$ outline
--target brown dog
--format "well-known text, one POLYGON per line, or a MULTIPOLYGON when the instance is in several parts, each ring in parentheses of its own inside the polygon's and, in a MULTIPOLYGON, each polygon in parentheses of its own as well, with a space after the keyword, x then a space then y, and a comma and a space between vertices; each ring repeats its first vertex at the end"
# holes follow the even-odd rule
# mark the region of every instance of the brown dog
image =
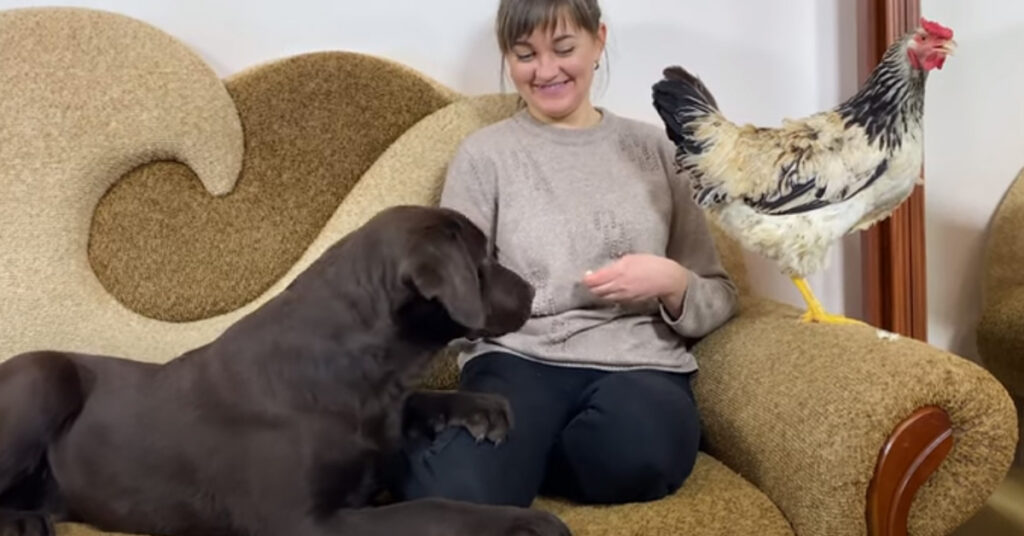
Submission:
POLYGON ((79 521, 110 531, 163 535, 310 535, 569 535, 568 529, 553 516, 536 510, 486 506, 432 499, 369 508, 374 496, 387 487, 387 476, 406 433, 462 423, 478 435, 500 440, 512 424, 506 400, 488 395, 412 391, 432 357, 454 338, 500 334, 520 328, 528 316, 534 290, 521 278, 488 257, 485 236, 462 215, 445 209, 406 206, 387 209, 327 250, 283 292, 226 330, 214 341, 160 365, 102 356, 42 351, 18 355, 0 366, 0 536, 53 533, 52 521, 79 521))

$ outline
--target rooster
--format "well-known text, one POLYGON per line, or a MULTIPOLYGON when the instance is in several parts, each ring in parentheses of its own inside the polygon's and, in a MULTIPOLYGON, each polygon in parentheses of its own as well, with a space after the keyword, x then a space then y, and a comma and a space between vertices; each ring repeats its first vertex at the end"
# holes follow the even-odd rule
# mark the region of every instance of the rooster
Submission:
POLYGON ((925 84, 929 71, 941 68, 956 46, 951 29, 921 18, 920 26, 891 45, 859 91, 837 107, 799 120, 784 120, 778 129, 733 124, 721 113, 713 96, 699 79, 677 65, 664 70, 664 78, 653 86, 653 104, 665 124, 668 137, 677 146, 676 163, 690 178, 694 200, 729 234, 746 247, 775 261, 796 285, 807 305, 802 321, 840 324, 861 322, 826 312, 807 284, 805 276, 824 268, 826 251, 834 241, 848 233, 863 230, 886 217, 909 197, 919 180, 922 161, 922 122, 925 84))

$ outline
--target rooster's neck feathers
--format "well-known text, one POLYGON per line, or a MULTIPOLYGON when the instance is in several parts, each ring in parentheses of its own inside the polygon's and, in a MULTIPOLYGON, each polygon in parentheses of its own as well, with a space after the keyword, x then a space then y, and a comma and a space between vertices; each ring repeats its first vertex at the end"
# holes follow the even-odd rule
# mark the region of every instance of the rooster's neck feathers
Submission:
POLYGON ((846 127, 857 125, 863 127, 871 144, 879 144, 882 150, 899 149, 903 135, 907 130, 920 128, 923 114, 924 90, 927 72, 911 66, 907 56, 907 45, 910 35, 892 44, 859 92, 837 108, 837 112, 843 117, 846 127))

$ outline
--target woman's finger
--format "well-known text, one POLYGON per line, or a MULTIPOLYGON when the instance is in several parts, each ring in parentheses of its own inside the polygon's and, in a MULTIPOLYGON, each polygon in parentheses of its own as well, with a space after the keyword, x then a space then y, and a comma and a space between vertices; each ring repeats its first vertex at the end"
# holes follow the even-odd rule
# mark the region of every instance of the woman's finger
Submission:
POLYGON ((605 284, 615 280, 619 275, 619 270, 616 269, 614 265, 609 265, 594 271, 587 270, 584 275, 583 282, 589 286, 593 287, 605 284))
POLYGON ((591 291, 594 295, 602 298, 606 298, 615 293, 618 292, 618 289, 612 288, 607 286, 599 289, 592 289, 591 291))

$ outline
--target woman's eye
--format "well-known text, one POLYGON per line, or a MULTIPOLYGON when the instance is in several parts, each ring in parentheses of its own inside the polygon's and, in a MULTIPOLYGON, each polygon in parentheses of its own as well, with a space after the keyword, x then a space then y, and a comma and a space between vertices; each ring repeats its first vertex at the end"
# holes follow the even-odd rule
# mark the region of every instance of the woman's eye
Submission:
POLYGON ((561 50, 557 50, 556 53, 560 55, 567 55, 571 54, 574 50, 574 48, 571 48, 573 47, 561 50))
POLYGON ((516 54, 517 59, 520 61, 527 61, 533 57, 533 53, 526 53, 524 54, 516 54))

